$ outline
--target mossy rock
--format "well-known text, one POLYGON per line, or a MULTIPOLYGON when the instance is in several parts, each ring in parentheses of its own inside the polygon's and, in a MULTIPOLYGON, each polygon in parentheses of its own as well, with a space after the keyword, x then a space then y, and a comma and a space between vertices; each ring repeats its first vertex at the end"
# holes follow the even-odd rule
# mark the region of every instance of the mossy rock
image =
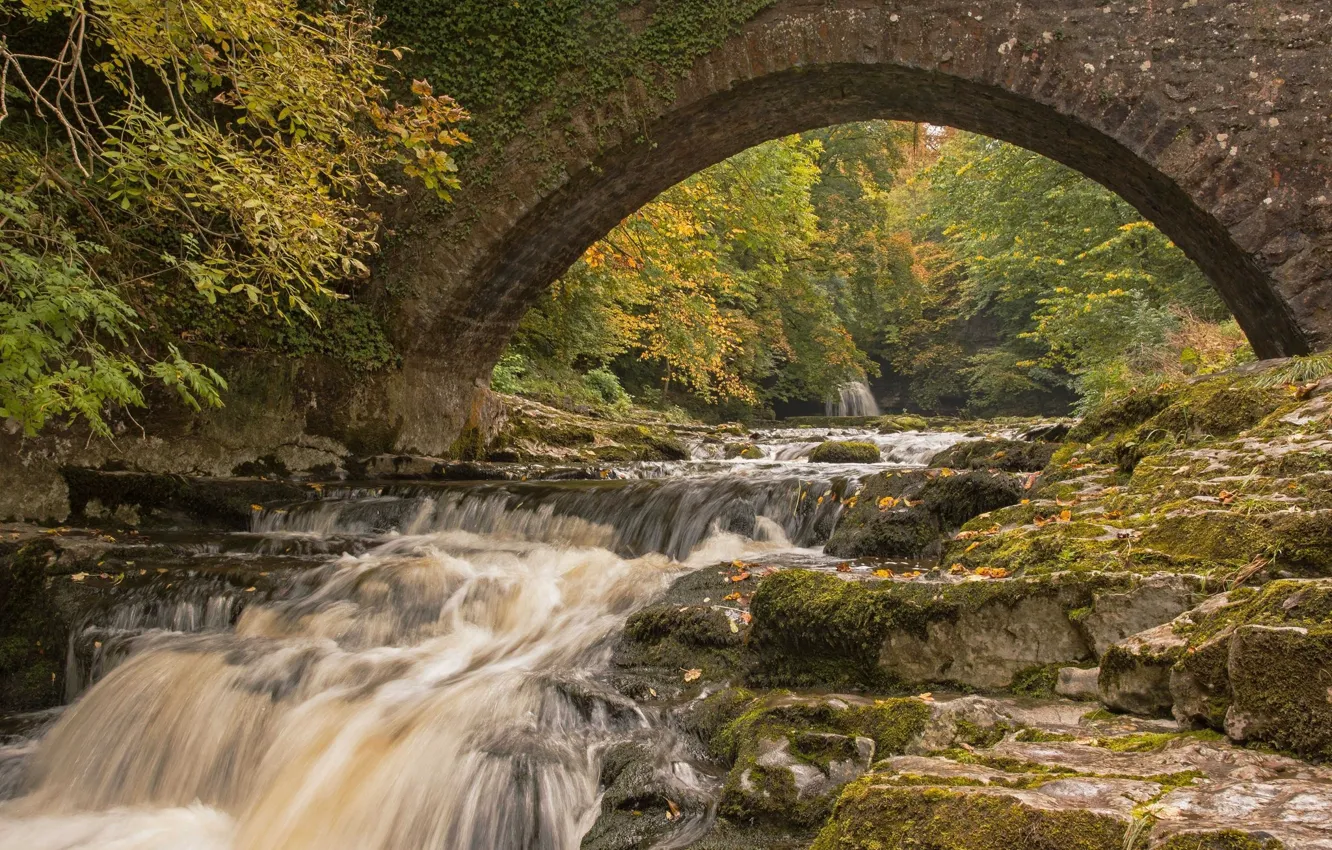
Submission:
POLYGON ((1157 430, 1169 433, 1188 433, 1215 437, 1232 436, 1255 426, 1288 400, 1280 389, 1259 387, 1250 382, 1236 382, 1211 380, 1198 383, 1181 389, 1168 406, 1146 423, 1143 428, 1149 431, 1157 430))
POLYGON ((1046 848, 1064 850, 1123 850, 1127 819, 1102 813, 1075 809, 1043 809, 1026 805, 1017 797, 934 787, 897 787, 877 783, 872 775, 846 788, 831 818, 814 843, 812 850, 913 850, 927 847, 942 850, 1011 850, 1015 848, 1046 848))
POLYGON ((0 543, 0 713, 32 711, 58 705, 62 699, 65 654, 69 626, 50 592, 46 570, 48 563, 55 558, 56 546, 51 540, 23 543, 0 543))
POLYGON ((929 427, 929 421, 922 417, 908 414, 901 415, 890 415, 882 417, 877 423, 877 427, 880 433, 900 433, 910 431, 923 431, 929 427))
POLYGON ((1014 477, 979 471, 956 475, 914 471, 903 473, 882 473, 866 480, 852 507, 842 514, 826 547, 828 553, 838 557, 918 557, 937 553, 942 543, 941 536, 955 530, 974 517, 1019 502, 1023 490, 1014 477))
POLYGON ((851 705, 837 698, 807 698, 779 692, 753 700, 744 712, 725 726, 709 743, 710 752, 730 768, 723 789, 720 812, 733 821, 751 824, 784 824, 801 830, 815 827, 826 818, 842 786, 867 769, 874 759, 901 754, 923 731, 932 711, 925 702, 912 698, 880 700, 870 705, 851 705))
POLYGON ((810 686, 859 687, 913 693, 937 683, 1002 690, 1025 668, 1059 662, 1068 665, 1093 660, 1080 627, 1070 619, 1073 612, 1094 604, 1098 593, 1128 587, 1122 576, 1095 575, 1033 581, 984 581, 943 584, 920 582, 856 582, 813 571, 789 570, 764 578, 752 600, 753 623, 749 636, 748 682, 756 686, 810 686), (1002 634, 1005 622, 1019 627, 1033 642, 1011 652, 994 642, 994 634, 1002 634), (1002 655, 1003 670, 989 661, 1002 655), (965 646, 947 642, 955 639, 969 642, 965 646))
POLYGON ((1157 846, 1154 850, 1285 850, 1285 845, 1279 840, 1272 838, 1257 837, 1248 833, 1236 830, 1224 830, 1205 832, 1190 832, 1173 835, 1157 846))
POLYGON ((843 464, 870 464, 882 462, 881 452, 878 446, 872 443, 859 441, 827 441, 816 447, 811 453, 809 460, 814 463, 843 464))
POLYGON ((756 460, 763 459, 765 456, 763 449, 756 445, 751 443, 733 443, 725 445, 724 456, 728 459, 733 459, 738 458, 750 460, 756 460))
POLYGON ((934 456, 928 464, 932 467, 963 469, 992 469, 1009 472, 1039 472, 1046 467, 1059 447, 1054 443, 1032 442, 1013 440, 982 440, 961 443, 934 456))

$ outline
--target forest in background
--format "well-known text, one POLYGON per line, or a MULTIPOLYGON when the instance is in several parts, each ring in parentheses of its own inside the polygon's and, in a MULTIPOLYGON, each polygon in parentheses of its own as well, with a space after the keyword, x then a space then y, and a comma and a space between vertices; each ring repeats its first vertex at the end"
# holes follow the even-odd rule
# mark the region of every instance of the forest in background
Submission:
POLYGON ((771 416, 774 408, 833 399, 844 382, 868 379, 888 408, 935 414, 1001 415, 1079 410, 1137 387, 1222 368, 1252 357, 1239 328, 1198 268, 1154 226, 1112 192, 1051 160, 993 139, 930 126, 877 121, 834 127, 770 142, 743 152, 673 187, 624 221, 588 251, 528 315, 493 373, 493 388, 553 402, 616 409, 635 403, 717 419, 771 416))

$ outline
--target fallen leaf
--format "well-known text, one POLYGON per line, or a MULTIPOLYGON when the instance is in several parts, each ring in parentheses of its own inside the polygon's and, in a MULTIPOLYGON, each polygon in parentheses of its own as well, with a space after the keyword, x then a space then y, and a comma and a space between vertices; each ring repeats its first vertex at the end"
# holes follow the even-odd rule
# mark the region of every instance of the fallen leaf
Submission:
POLYGON ((723 596, 723 601, 737 601, 741 600, 742 596, 737 590, 737 592, 733 592, 724 597, 723 596))
POLYGON ((837 572, 842 573, 847 573, 852 571, 852 567, 849 563, 843 562, 844 563, 839 563, 836 567, 837 572))
POLYGON ((262 511, 263 507, 258 504, 251 504, 251 510, 256 511, 262 511))
POLYGON ((883 496, 877 503, 880 510, 883 511, 896 506, 899 502, 896 498, 889 496, 883 496))
POLYGON ((969 553, 973 551, 981 546, 981 542, 977 541, 972 543, 966 548, 965 552, 969 553))
POLYGON ((71 575, 71 580, 77 582, 81 582, 86 579, 88 574, 83 572, 79 572, 71 575))
POLYGON ((1058 521, 1062 523, 1067 523, 1071 521, 1072 515, 1070 510, 1065 509, 1059 514, 1058 521))
POLYGON ((747 571, 744 571, 732 577, 729 580, 734 583, 745 581, 751 577, 751 573, 747 571))
POLYGON ((739 629, 737 623, 732 620, 728 620, 730 628, 732 633, 738 633, 739 629))
POLYGON ((678 819, 681 815, 679 807, 674 801, 667 799, 668 807, 668 811, 666 815, 667 820, 672 821, 678 819))
POLYGON ((877 577, 887 579, 895 577, 893 571, 888 569, 876 569, 873 574, 877 577))
POLYGON ((917 698, 925 702, 930 703, 934 702, 934 698, 932 692, 927 692, 919 695, 917 698))
POLYGON ((685 683, 690 683, 696 681, 701 678, 702 673, 701 669, 694 668, 696 669, 691 669, 685 670, 683 679, 685 683))
POLYGON ((967 569, 961 562, 950 565, 950 573, 955 575, 967 573, 967 569))
POLYGON ((742 621, 747 625, 752 623, 753 615, 749 612, 742 612, 741 617, 742 621))

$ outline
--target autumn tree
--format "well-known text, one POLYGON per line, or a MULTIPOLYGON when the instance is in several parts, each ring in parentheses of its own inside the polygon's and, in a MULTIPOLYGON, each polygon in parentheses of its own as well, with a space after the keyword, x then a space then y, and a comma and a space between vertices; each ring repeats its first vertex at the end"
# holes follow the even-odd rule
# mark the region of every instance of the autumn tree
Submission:
POLYGON ((396 170, 444 196, 457 184, 450 149, 467 140, 457 126, 466 116, 450 98, 435 95, 424 80, 411 84, 412 104, 394 103, 388 85, 390 50, 376 39, 376 22, 362 7, 337 5, 317 11, 290 0, 169 0, 155 5, 123 0, 4 0, 0 5, 0 174, 0 416, 13 417, 32 434, 53 417, 81 418, 105 434, 108 405, 142 405, 145 381, 165 382, 192 406, 220 404, 220 375, 183 357, 169 327, 145 337, 146 326, 156 324, 152 305, 194 299, 215 307, 239 299, 258 315, 308 322, 345 294, 338 283, 367 275, 366 259, 378 249, 380 221, 367 202, 401 190, 386 176, 396 170))

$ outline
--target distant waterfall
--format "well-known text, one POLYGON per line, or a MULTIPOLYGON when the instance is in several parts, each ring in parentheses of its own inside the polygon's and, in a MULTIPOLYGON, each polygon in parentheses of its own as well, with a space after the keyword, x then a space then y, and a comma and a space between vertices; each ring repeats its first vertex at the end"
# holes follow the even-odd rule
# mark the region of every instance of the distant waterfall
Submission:
POLYGON ((846 417, 872 417, 881 415, 881 411, 868 384, 864 381, 844 383, 839 389, 840 399, 836 402, 828 402, 826 408, 827 416, 846 417))

